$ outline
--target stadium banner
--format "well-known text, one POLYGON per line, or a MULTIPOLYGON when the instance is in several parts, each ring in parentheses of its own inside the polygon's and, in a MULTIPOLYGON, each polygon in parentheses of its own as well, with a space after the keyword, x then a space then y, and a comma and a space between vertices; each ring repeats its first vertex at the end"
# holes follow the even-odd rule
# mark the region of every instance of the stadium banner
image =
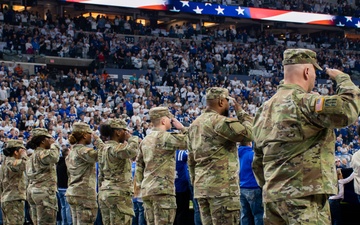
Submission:
POLYGON ((348 16, 337 16, 325 14, 311 13, 299 12, 283 10, 266 9, 262 8, 246 7, 230 5, 223 5, 211 3, 193 2, 189 1, 169 0, 168 11, 176 13, 189 13, 203 15, 209 15, 229 17, 242 19, 253 19, 283 22, 289 22, 307 24, 311 24, 333 26, 345 27, 360 28, 360 18, 348 16))
POLYGON ((59 0, 63 2, 74 3, 81 3, 88 4, 101 5, 112 6, 121 7, 136 8, 154 10, 166 10, 167 8, 168 0, 117 0, 59 0))

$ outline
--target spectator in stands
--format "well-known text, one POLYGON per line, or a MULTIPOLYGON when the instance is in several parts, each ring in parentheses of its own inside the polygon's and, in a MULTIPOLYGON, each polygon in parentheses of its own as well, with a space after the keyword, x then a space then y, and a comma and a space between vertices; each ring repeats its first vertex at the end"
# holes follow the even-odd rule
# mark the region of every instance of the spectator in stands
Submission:
POLYGON ((186 150, 177 150, 175 155, 176 159, 176 174, 175 181, 176 203, 177 206, 176 211, 176 215, 174 225, 180 225, 185 223, 188 221, 190 213, 189 208, 189 200, 191 199, 190 180, 187 163, 188 153, 186 150))
POLYGON ((241 142, 241 143, 238 149, 238 154, 240 166, 239 176, 240 178, 240 196, 241 210, 241 214, 240 218, 241 224, 247 224, 262 225, 264 224, 263 219, 264 210, 262 200, 262 191, 257 182, 254 176, 253 171, 251 167, 252 162, 254 153, 252 149, 252 142, 241 142))
MULTIPOLYGON (((359 204, 360 202, 360 151, 357 151, 353 156, 350 165, 353 169, 353 174, 352 174, 354 178, 354 190, 355 192, 358 196, 359 204)), ((360 133, 360 127, 358 127, 357 130, 358 133, 360 133)))
POLYGON ((57 194, 58 198, 58 201, 60 201, 61 209, 60 208, 61 214, 61 225, 72 225, 72 219, 70 206, 66 198, 65 194, 68 187, 68 178, 67 169, 65 161, 65 159, 68 155, 70 151, 66 146, 61 149, 61 155, 57 164, 56 168, 58 184, 58 190, 57 194))

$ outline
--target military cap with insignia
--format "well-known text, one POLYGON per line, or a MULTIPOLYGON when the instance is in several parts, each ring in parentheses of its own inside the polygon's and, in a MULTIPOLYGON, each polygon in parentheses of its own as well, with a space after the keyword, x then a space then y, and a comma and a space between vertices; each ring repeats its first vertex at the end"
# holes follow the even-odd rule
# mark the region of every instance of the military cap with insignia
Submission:
POLYGON ((216 87, 210 87, 212 88, 208 88, 206 92, 206 98, 207 100, 218 99, 225 98, 229 100, 235 101, 235 99, 229 96, 229 92, 228 89, 224 88, 216 87))
POLYGON ((318 65, 316 56, 316 52, 313 51, 308 49, 302 49, 298 48, 300 49, 286 49, 283 54, 283 58, 284 58, 282 62, 283 65, 304 64, 313 64, 318 70, 322 70, 322 68, 318 65))
POLYGON ((170 118, 173 118, 174 117, 173 114, 170 113, 168 108, 166 107, 153 107, 155 108, 151 108, 149 112, 150 120, 153 120, 166 116, 170 118))
POLYGON ((128 128, 127 129, 127 124, 124 120, 118 119, 109 119, 108 122, 107 122, 110 127, 114 129, 123 129, 127 130, 128 128))
POLYGON ((6 148, 21 148, 26 149, 26 147, 24 145, 22 140, 17 140, 12 139, 8 140, 8 141, 6 145, 6 148))
POLYGON ((31 133, 33 138, 36 137, 41 136, 45 136, 51 138, 53 137, 49 134, 49 133, 47 129, 43 128, 36 128, 34 129, 33 129, 31 133))
POLYGON ((81 122, 75 122, 73 125, 73 132, 77 132, 81 133, 79 132, 89 133, 93 133, 93 129, 92 131, 90 127, 88 124, 81 122))

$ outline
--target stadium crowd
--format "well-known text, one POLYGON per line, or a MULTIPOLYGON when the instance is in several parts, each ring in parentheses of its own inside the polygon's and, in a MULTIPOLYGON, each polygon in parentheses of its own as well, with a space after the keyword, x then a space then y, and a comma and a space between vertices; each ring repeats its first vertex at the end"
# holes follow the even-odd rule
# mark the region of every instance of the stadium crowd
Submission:
MULTIPOLYGON (((237 74, 248 74, 250 69, 265 68, 268 72, 278 74, 281 70, 281 54, 286 47, 309 47, 318 49, 318 59, 322 65, 337 68, 342 68, 351 75, 352 70, 360 71, 358 51, 360 50, 360 41, 346 38, 339 34, 326 32, 304 35, 288 32, 277 38, 270 30, 263 30, 252 28, 222 28, 206 29, 199 24, 183 23, 172 26, 167 30, 156 27, 148 27, 131 20, 126 20, 120 16, 111 20, 102 15, 94 19, 91 15, 86 18, 82 16, 72 18, 68 16, 54 18, 49 11, 45 21, 36 13, 24 11, 20 12, 9 10, 5 14, 4 19, 5 23, 0 23, 0 41, 6 43, 5 51, 16 54, 60 56, 65 57, 95 59, 99 68, 110 67, 130 69, 168 69, 175 72, 179 71, 190 72, 204 70, 208 73, 216 73, 222 69, 222 73, 237 74), (135 34, 142 35, 133 43, 126 42, 125 38, 116 34, 135 34), (197 36, 201 36, 201 40, 197 40, 197 36), (151 36, 156 34, 158 38, 151 36)), ((30 62, 33 57, 29 57, 30 62)))

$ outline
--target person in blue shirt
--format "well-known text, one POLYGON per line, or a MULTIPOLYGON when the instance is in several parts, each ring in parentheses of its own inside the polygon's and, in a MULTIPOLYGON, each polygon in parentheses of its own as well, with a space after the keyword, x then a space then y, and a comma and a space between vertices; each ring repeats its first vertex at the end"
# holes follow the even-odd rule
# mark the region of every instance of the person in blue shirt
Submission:
POLYGON ((241 224, 246 224, 263 225, 263 217, 264 211, 262 201, 262 191, 257 182, 254 176, 252 168, 252 164, 253 160, 254 152, 252 148, 252 142, 242 142, 238 149, 238 154, 240 166, 239 177, 240 175, 240 193, 241 215, 241 224))
MULTIPOLYGON (((141 197, 137 196, 138 197, 133 197, 133 205, 135 216, 134 216, 132 221, 132 225, 146 225, 145 212, 144 213, 143 201, 141 197)), ((132 179, 134 180, 135 173, 136 167, 136 162, 135 158, 132 162, 132 166, 131 170, 132 174, 132 179)), ((134 189, 136 189, 135 186, 134 189)))
POLYGON ((176 150, 176 174, 175 181, 176 201, 177 207, 175 220, 173 225, 178 225, 187 224, 189 221, 190 210, 189 209, 189 200, 193 200, 194 218, 194 225, 202 225, 199 208, 197 200, 193 198, 193 188, 190 183, 190 179, 187 162, 188 158, 188 150, 176 150))
POLYGON ((175 225, 179 225, 183 224, 188 220, 190 212, 189 209, 189 202, 191 198, 191 193, 189 183, 190 177, 189 179, 188 164, 187 166, 188 152, 185 150, 177 150, 176 153, 176 171, 175 182, 176 200, 177 208, 176 210, 175 225))

